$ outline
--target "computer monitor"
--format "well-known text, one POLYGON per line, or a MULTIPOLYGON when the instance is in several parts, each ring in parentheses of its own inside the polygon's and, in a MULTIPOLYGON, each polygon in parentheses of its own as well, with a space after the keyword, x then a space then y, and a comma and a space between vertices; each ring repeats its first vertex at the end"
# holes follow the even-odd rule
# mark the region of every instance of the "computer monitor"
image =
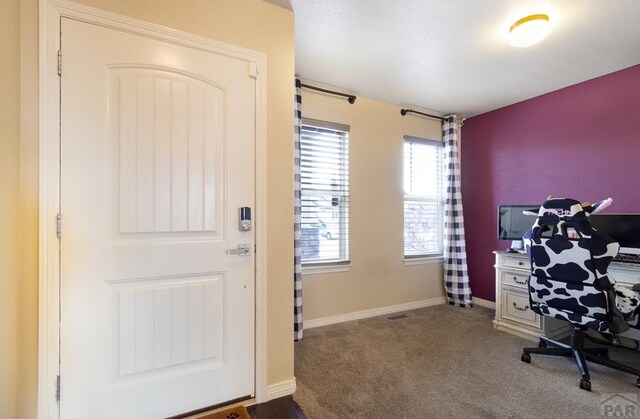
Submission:
POLYGON ((531 228, 535 221, 535 217, 523 214, 524 209, 537 213, 541 206, 533 204, 534 205, 498 205, 498 240, 512 240, 511 249, 516 251, 523 250, 522 238, 524 233, 531 228))
POLYGON ((596 214, 589 217, 591 224, 599 233, 608 235, 613 239, 620 244, 620 253, 640 255, 640 214, 596 214))

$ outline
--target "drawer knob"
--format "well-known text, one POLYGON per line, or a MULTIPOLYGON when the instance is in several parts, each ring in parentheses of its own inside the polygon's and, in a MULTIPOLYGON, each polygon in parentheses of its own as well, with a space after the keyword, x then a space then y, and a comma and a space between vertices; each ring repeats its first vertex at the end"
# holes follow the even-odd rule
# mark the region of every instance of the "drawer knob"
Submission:
POLYGON ((525 264, 521 261, 519 261, 518 264, 519 266, 523 266, 525 264))
POLYGON ((514 276, 513 279, 514 282, 518 284, 525 285, 527 281, 526 280, 522 281, 520 281, 519 282, 518 277, 514 276))
POLYGON ((530 308, 529 307, 527 304, 524 308, 518 307, 516 303, 514 301, 513 304, 514 308, 520 311, 526 311, 530 308))

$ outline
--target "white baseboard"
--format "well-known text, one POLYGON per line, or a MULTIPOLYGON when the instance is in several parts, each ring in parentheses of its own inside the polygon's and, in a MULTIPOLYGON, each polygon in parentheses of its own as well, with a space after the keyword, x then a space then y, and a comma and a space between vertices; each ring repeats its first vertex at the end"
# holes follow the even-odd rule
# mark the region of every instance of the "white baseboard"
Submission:
POLYGON ((303 325, 305 329, 309 329, 322 326, 367 318, 404 311, 437 305, 444 304, 446 303, 446 297, 439 297, 437 298, 429 299, 406 303, 354 312, 337 315, 314 319, 304 321, 303 325))
POLYGON ((293 379, 270 385, 267 386, 267 397, 267 401, 286 396, 293 394, 296 390, 296 381, 295 376, 293 379))
POLYGON ((472 297, 472 300, 473 304, 478 306, 483 307, 489 308, 495 310, 496 306, 496 303, 491 301, 475 297, 472 297))

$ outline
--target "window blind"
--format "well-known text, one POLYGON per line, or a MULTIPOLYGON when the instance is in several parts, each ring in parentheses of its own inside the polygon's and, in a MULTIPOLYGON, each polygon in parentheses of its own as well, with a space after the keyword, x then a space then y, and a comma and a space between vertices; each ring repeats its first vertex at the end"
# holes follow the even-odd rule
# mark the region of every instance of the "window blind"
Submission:
POLYGON ((405 136, 404 146, 404 257, 416 257, 442 254, 443 246, 443 168, 443 147, 441 142, 413 137, 405 136))
POLYGON ((303 120, 301 135, 301 238, 302 263, 338 263, 348 261, 349 197, 348 152, 348 128, 315 121, 303 120))

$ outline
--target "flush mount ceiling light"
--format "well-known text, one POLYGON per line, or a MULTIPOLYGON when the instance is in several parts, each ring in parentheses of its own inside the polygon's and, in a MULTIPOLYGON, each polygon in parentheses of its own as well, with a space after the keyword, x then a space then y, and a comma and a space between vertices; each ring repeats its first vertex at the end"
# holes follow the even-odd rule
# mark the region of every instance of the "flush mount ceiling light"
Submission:
POLYGON ((549 31, 549 17, 545 14, 533 14, 520 19, 510 26, 509 41, 513 46, 524 47, 532 45, 542 40, 546 36, 549 31))

